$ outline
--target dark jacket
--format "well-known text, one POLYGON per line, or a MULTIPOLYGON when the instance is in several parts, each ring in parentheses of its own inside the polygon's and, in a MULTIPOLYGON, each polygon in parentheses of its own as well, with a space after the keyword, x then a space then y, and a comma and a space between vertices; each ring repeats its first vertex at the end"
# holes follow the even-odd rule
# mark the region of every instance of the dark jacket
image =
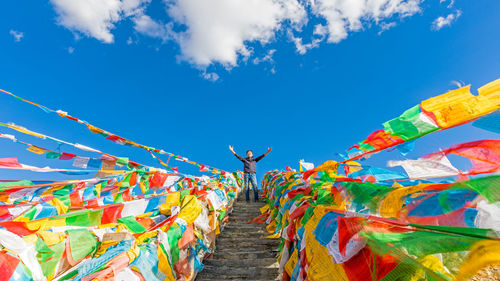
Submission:
POLYGON ((238 159, 244 163, 244 173, 250 173, 255 174, 256 172, 256 163, 266 156, 264 153, 263 155, 256 157, 258 158, 250 158, 248 157, 244 158, 241 156, 237 154, 234 154, 238 159))

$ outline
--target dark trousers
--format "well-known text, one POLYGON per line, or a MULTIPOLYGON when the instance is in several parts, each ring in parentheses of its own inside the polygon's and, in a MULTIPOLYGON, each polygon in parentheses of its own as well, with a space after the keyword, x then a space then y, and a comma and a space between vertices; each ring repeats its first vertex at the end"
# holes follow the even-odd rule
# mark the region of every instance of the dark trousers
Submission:
POLYGON ((246 201, 250 201, 249 197, 250 185, 251 183, 252 187, 254 193, 254 197, 255 201, 258 201, 259 198, 258 193, 258 187, 256 178, 256 174, 246 173, 244 175, 244 181, 246 196, 246 201))

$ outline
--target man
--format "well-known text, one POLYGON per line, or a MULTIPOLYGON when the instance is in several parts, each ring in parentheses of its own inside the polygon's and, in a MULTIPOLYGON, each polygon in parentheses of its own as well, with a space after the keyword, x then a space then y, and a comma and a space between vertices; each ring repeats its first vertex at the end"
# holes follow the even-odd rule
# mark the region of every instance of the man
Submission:
POLYGON ((258 189, 256 177, 256 163, 266 156, 270 151, 271 153, 272 148, 268 148, 267 152, 257 158, 253 158, 253 154, 252 150, 247 150, 246 155, 248 156, 245 158, 237 154, 236 154, 232 146, 229 146, 229 150, 241 161, 244 163, 244 183, 246 191, 246 201, 248 202, 250 201, 249 196, 249 184, 251 182, 254 193, 254 198, 256 203, 259 199, 258 194, 258 189))

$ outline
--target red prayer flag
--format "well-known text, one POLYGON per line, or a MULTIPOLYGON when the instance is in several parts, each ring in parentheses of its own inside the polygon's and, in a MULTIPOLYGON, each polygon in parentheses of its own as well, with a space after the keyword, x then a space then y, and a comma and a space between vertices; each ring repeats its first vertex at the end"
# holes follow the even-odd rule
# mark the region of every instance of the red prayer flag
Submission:
POLYGON ((1 251, 0 254, 0 281, 9 281, 15 271, 20 261, 20 260, 5 251, 1 251))
POLYGON ((22 167, 18 162, 17 158, 15 157, 11 157, 9 158, 0 158, 0 167, 22 167))
POLYGON ((63 152, 61 155, 60 157, 59 155, 59 160, 70 160, 74 158, 75 156, 76 158, 76 155, 68 153, 63 152))
POLYGON ((168 176, 169 175, 159 172, 155 172, 149 179, 150 186, 151 188, 155 187, 159 187, 163 186, 163 185, 166 180, 168 176))
POLYGON ((455 154, 469 159, 473 165, 472 169, 468 171, 468 174, 492 173, 500 169, 500 140, 479 140, 455 145, 445 150, 427 155, 422 158, 429 158, 438 157, 441 155, 455 154))

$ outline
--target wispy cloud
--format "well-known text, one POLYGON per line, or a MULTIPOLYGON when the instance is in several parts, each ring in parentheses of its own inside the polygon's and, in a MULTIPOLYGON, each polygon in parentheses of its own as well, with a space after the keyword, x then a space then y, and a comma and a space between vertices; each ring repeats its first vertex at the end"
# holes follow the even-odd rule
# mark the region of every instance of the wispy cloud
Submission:
POLYGON ((380 29, 378 33, 378 35, 380 35, 384 32, 388 30, 397 25, 395 22, 393 22, 387 23, 384 22, 380 23, 380 29))
POLYGON ((172 39, 172 34, 170 25, 166 24, 166 25, 160 23, 154 20, 149 16, 142 13, 140 13, 133 18, 134 25, 134 29, 140 33, 147 36, 160 39, 164 42, 168 40, 168 39, 172 39))
POLYGON ((437 18, 432 22, 431 29, 437 31, 446 26, 451 26, 452 23, 458 19, 461 15, 461 10, 456 10, 455 13, 451 13, 449 14, 445 17, 441 16, 437 18))
POLYGON ((271 63, 272 64, 274 63, 273 56, 276 51, 276 49, 272 49, 268 51, 265 56, 261 57, 257 57, 253 60, 253 64, 257 65, 258 64, 265 62, 271 63))
MULTIPOLYGON (((452 8, 454 6, 455 0, 449 0, 449 2, 447 6, 447 8, 452 8)), ((448 2, 448 0, 440 0, 440 3, 448 2)))
POLYGON ((19 31, 14 30, 10 30, 9 34, 13 36, 15 42, 20 42, 24 36, 24 33, 19 31))
POLYGON ((74 53, 75 50, 73 46, 72 48, 71 46, 67 48, 68 53, 70 54, 74 53))
POLYGON ((210 81, 214 82, 218 80, 220 78, 218 74, 214 72, 206 73, 208 72, 203 72, 202 75, 203 78, 210 81))

